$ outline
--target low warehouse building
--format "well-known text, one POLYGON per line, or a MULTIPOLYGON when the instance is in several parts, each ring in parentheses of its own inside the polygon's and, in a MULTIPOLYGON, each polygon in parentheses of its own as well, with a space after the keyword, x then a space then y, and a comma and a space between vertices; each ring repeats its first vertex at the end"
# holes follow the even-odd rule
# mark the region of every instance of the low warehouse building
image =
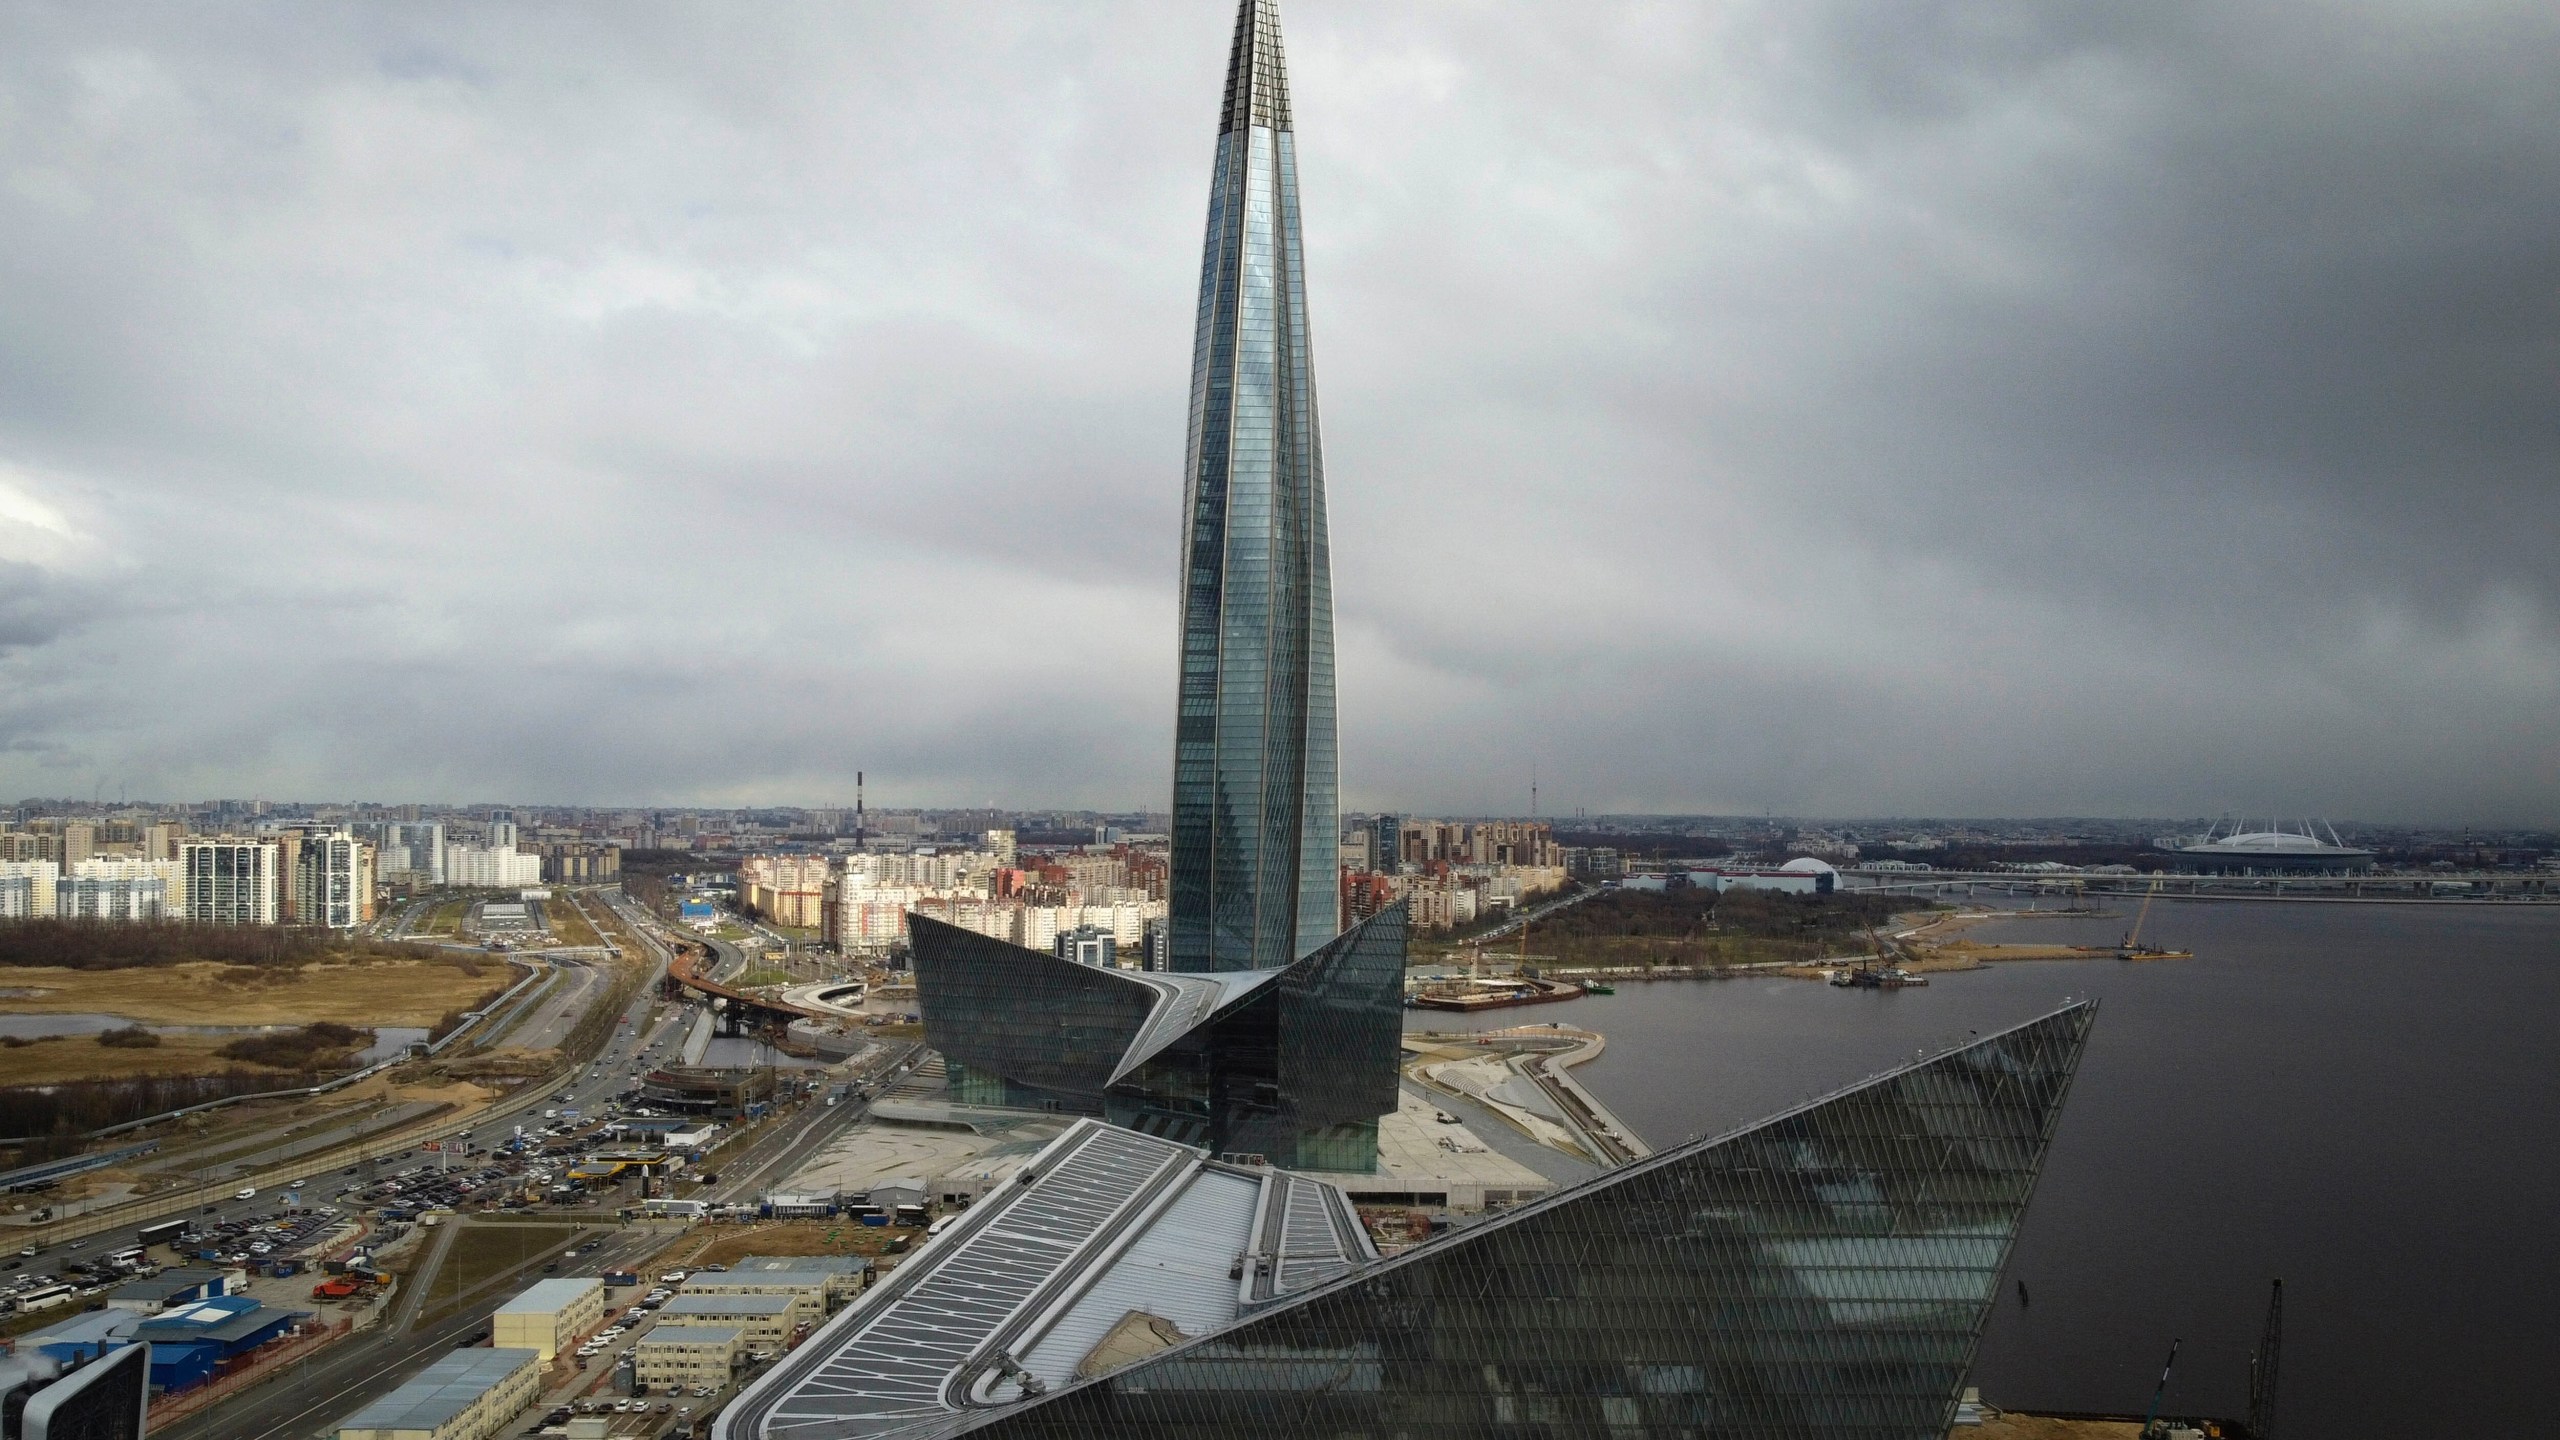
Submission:
POLYGON ((600 1326, 604 1316, 604 1287, 597 1277, 547 1279, 535 1283, 492 1315, 492 1342, 496 1346, 534 1349, 546 1366, 578 1337, 600 1326))
POLYGON ((643 1394, 726 1385, 745 1346, 745 1335, 739 1327, 658 1324, 638 1341, 633 1351, 634 1381, 643 1394))
POLYGON ((438 1358, 425 1371, 338 1425, 336 1440, 485 1440, 508 1426, 531 1405, 539 1393, 541 1362, 536 1351, 523 1348, 472 1348, 454 1350, 438 1358))
POLYGON ((799 1322, 809 1317, 807 1301, 790 1295, 700 1293, 676 1295, 659 1310, 660 1324, 734 1326, 742 1332, 744 1342, 752 1349, 779 1350, 799 1322))

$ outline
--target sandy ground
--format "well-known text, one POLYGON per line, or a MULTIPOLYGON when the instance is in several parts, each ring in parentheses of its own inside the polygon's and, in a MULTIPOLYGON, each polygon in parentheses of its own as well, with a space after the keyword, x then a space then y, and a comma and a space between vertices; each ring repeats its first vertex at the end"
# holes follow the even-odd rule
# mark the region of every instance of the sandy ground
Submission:
POLYGON ((813 1192, 866 1191, 881 1181, 895 1177, 914 1177, 930 1181, 1006 1143, 1001 1139, 962 1132, 862 1124, 839 1137, 776 1189, 813 1192))
POLYGON ((2018 1414, 1994 1413, 1979 1427, 1957 1427, 1949 1432, 1950 1440, 2133 1440, 2142 1428, 2138 1422, 2066 1420, 2018 1414))
POLYGON ((511 983, 517 972, 503 963, 482 964, 478 976, 446 963, 405 960, 268 971, 208 963, 103 971, 79 971, 48 967, 13 967, 3 975, 12 994, 0 1007, 12 1013, 105 1013, 152 1024, 257 1025, 336 1021, 361 1026, 431 1026, 447 1012, 470 1006, 489 990, 511 983))

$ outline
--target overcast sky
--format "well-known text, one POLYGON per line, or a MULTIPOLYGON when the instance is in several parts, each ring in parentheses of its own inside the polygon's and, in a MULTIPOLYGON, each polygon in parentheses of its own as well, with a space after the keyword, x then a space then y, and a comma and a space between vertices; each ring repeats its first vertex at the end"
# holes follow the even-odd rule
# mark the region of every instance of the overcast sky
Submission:
MULTIPOLYGON (((1464 812, 1543 810, 2209 814, 2560 822, 2560 8, 2546 3, 1409 4, 1287 3, 1339 608, 1346 806, 1464 812)), ((875 804, 1162 806, 1169 789, 1175 578, 1192 305, 1231 4, 12 5, 0 11, 0 794, 829 804, 862 768, 875 804)))

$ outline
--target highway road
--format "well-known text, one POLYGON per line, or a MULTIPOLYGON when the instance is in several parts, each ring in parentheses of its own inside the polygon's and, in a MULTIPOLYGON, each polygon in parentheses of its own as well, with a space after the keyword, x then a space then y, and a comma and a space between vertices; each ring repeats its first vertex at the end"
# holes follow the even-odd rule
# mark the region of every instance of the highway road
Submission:
MULTIPOLYGON (((533 1262, 489 1286, 453 1314, 420 1328, 396 1323, 333 1345, 288 1374, 168 1427, 170 1440, 305 1440, 392 1388, 485 1326, 489 1311, 533 1276, 539 1265, 533 1262)), ((514 1098, 500 1109, 538 1116, 542 1110, 575 1106, 592 1115, 632 1082, 654 1045, 662 1063, 695 1013, 689 1007, 659 1005, 654 982, 632 1000, 604 1051, 565 1082, 514 1098)), ((866 1101, 850 1101, 830 1107, 817 1101, 755 1141, 746 1152, 724 1158, 718 1185, 688 1188, 690 1198, 740 1202, 760 1195, 869 1113, 866 1101)), ((675 1232, 649 1227, 609 1231, 602 1249, 575 1262, 578 1273, 636 1265, 675 1239, 675 1232)), ((664 964, 665 950, 650 937, 635 904, 609 891, 606 900, 664 964)), ((477 1139, 495 1142, 520 1117, 486 1112, 470 1121, 477 1139)), ((903 1047, 873 1090, 883 1089, 916 1061, 922 1049, 911 1042, 890 1042, 903 1047)), ((226 1213, 266 1210, 276 1202, 264 1192, 255 1203, 223 1202, 216 1207, 226 1213)), ((381 1158, 384 1165, 413 1163, 430 1152, 405 1150, 381 1158)), ((401 1322, 411 1307, 395 1301, 394 1322, 401 1322)), ((562 1221, 588 1218, 564 1212, 562 1221)))

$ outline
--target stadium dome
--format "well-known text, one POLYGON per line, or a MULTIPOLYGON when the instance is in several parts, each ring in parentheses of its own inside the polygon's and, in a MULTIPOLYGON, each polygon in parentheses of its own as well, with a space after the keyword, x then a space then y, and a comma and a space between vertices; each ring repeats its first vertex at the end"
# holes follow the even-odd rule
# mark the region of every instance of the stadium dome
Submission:
POLYGON ((1782 871, 1795 873, 1816 874, 1836 874, 1836 868, 1827 862, 1813 856, 1802 856, 1788 861, 1779 867, 1782 871))

